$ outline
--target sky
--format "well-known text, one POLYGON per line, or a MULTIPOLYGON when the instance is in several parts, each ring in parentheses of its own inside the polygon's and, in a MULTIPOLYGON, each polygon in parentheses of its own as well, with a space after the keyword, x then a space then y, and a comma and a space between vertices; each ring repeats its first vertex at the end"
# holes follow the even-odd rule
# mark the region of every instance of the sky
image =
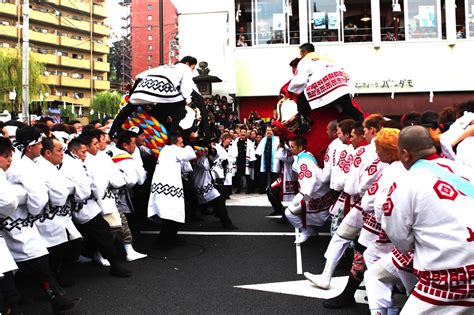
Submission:
POLYGON ((121 18, 125 15, 126 11, 123 7, 119 5, 120 0, 107 0, 108 8, 108 23, 111 28, 111 31, 109 39, 109 44, 116 41, 120 39, 123 34, 122 24, 123 22, 121 18))

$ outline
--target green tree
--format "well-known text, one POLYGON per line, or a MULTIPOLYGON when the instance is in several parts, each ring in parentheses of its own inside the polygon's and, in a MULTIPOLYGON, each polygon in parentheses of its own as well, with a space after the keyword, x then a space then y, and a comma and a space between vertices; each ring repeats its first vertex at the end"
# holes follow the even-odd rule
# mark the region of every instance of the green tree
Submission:
POLYGON ((90 115, 90 120, 101 119, 106 116, 110 116, 114 117, 119 110, 119 106, 122 98, 122 95, 118 92, 100 92, 95 94, 92 102, 91 109, 93 111, 90 115))
MULTIPOLYGON (((0 52, 0 100, 4 103, 9 103, 9 92, 15 90, 17 95, 15 103, 15 108, 17 112, 20 111, 20 105, 22 101, 22 60, 20 51, 11 49, 2 49, 0 52)), ((42 76, 45 70, 45 65, 33 58, 30 53, 29 62, 29 85, 30 101, 39 100, 41 92, 44 96, 49 90, 48 86, 44 83, 44 79, 42 76)))

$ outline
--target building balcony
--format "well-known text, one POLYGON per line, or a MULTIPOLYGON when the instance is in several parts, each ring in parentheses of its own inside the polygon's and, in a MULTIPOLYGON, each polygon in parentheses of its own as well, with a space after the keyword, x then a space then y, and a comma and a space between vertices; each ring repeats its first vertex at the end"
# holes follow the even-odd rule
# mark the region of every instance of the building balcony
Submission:
POLYGON ((59 6, 60 2, 60 0, 47 0, 44 2, 50 3, 48 4, 53 4, 59 6))
POLYGON ((7 3, 0 3, 0 12, 5 15, 16 16, 17 16, 17 7, 15 4, 7 3))
POLYGON ((110 50, 109 46, 105 44, 102 44, 94 43, 94 52, 105 53, 103 54, 108 54, 110 50))
POLYGON ((79 88, 90 88, 90 79, 76 79, 62 76, 61 79, 61 84, 59 85, 63 86, 79 88))
POLYGON ((98 5, 93 5, 93 14, 102 17, 107 18, 108 16, 106 7, 98 5))
POLYGON ((32 53, 32 58, 35 60, 44 64, 57 65, 59 65, 59 59, 60 57, 56 55, 50 54, 32 53))
POLYGON ((59 17, 52 13, 46 13, 34 10, 31 9, 29 13, 30 19, 31 21, 35 21, 43 23, 48 23, 54 25, 59 25, 59 17))
POLYGON ((67 17, 61 16, 60 21, 60 25, 64 27, 76 30, 90 32, 90 25, 89 21, 80 21, 72 19, 67 17))
POLYGON ((30 37, 29 40, 57 46, 60 42, 59 37, 56 35, 47 33, 43 33, 34 31, 30 31, 29 34, 30 37))
POLYGON ((110 70, 110 64, 105 62, 94 61, 94 70, 97 71, 109 72, 110 70))
POLYGON ((109 81, 101 80, 94 80, 94 89, 101 90, 109 90, 110 88, 110 83, 109 81))
POLYGON ((0 25, 0 34, 1 36, 5 36, 15 38, 17 38, 17 31, 18 31, 16 27, 14 26, 8 26, 0 25))
POLYGON ((59 86, 60 84, 60 76, 56 75, 50 75, 46 76, 42 76, 43 80, 43 83, 48 85, 52 85, 59 86))
POLYGON ((61 6, 66 8, 70 10, 79 11, 85 13, 90 13, 90 4, 87 2, 83 2, 67 0, 61 0, 59 1, 61 6))
POLYGON ((109 36, 110 32, 108 26, 104 25, 97 24, 93 24, 93 31, 95 34, 99 34, 105 36, 109 36))
POLYGON ((79 99, 71 97, 65 96, 52 95, 48 97, 48 99, 57 100, 55 101, 65 102, 68 104, 80 105, 82 106, 89 107, 90 105, 90 98, 79 98, 79 99))
POLYGON ((64 47, 72 48, 77 49, 90 51, 90 41, 86 41, 73 39, 66 37, 61 36, 60 39, 60 45, 64 47))
POLYGON ((79 59, 72 58, 64 56, 61 56, 60 59, 60 65, 66 67, 71 67, 81 69, 90 69, 90 62, 89 60, 79 59))

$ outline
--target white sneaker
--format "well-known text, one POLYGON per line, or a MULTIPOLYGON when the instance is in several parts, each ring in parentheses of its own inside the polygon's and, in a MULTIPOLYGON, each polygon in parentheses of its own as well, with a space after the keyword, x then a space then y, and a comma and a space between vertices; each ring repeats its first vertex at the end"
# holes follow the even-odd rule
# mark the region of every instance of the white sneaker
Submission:
POLYGON ((126 260, 128 261, 132 261, 142 259, 147 257, 147 255, 145 254, 139 253, 135 251, 131 244, 125 244, 125 248, 127 255, 126 260))
POLYGON ((317 275, 308 272, 304 272, 304 277, 311 282, 316 286, 320 288, 325 290, 329 289, 330 285, 330 280, 332 280, 324 275, 325 274, 317 275))
POLYGON ((309 227, 307 228, 302 228, 301 227, 300 232, 298 235, 295 239, 295 244, 300 244, 304 242, 309 239, 309 238, 313 233, 313 229, 309 227))
POLYGON ((97 252, 93 255, 92 260, 101 266, 106 267, 110 266, 110 262, 106 259, 102 257, 102 255, 98 252, 97 252))

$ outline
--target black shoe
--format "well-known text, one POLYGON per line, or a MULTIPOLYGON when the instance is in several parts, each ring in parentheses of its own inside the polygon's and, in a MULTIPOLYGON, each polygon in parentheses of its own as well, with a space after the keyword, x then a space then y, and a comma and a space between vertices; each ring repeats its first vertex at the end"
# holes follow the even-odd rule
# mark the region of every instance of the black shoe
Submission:
POLYGON ((241 193, 241 189, 237 189, 235 192, 235 194, 240 194, 241 193))
POLYGON ((58 294, 59 295, 55 295, 51 300, 51 303, 53 314, 60 314, 63 312, 70 310, 76 306, 80 301, 81 300, 80 298, 70 299, 58 294))
POLYGON ((117 277, 124 278, 130 277, 132 274, 132 272, 123 266, 123 264, 118 262, 114 262, 116 263, 111 264, 110 271, 109 270, 110 275, 117 277))
POLYGON ((356 303, 354 295, 362 281, 356 279, 350 276, 345 288, 341 294, 333 298, 324 301, 323 304, 324 307, 330 309, 338 309, 355 305, 356 303))

